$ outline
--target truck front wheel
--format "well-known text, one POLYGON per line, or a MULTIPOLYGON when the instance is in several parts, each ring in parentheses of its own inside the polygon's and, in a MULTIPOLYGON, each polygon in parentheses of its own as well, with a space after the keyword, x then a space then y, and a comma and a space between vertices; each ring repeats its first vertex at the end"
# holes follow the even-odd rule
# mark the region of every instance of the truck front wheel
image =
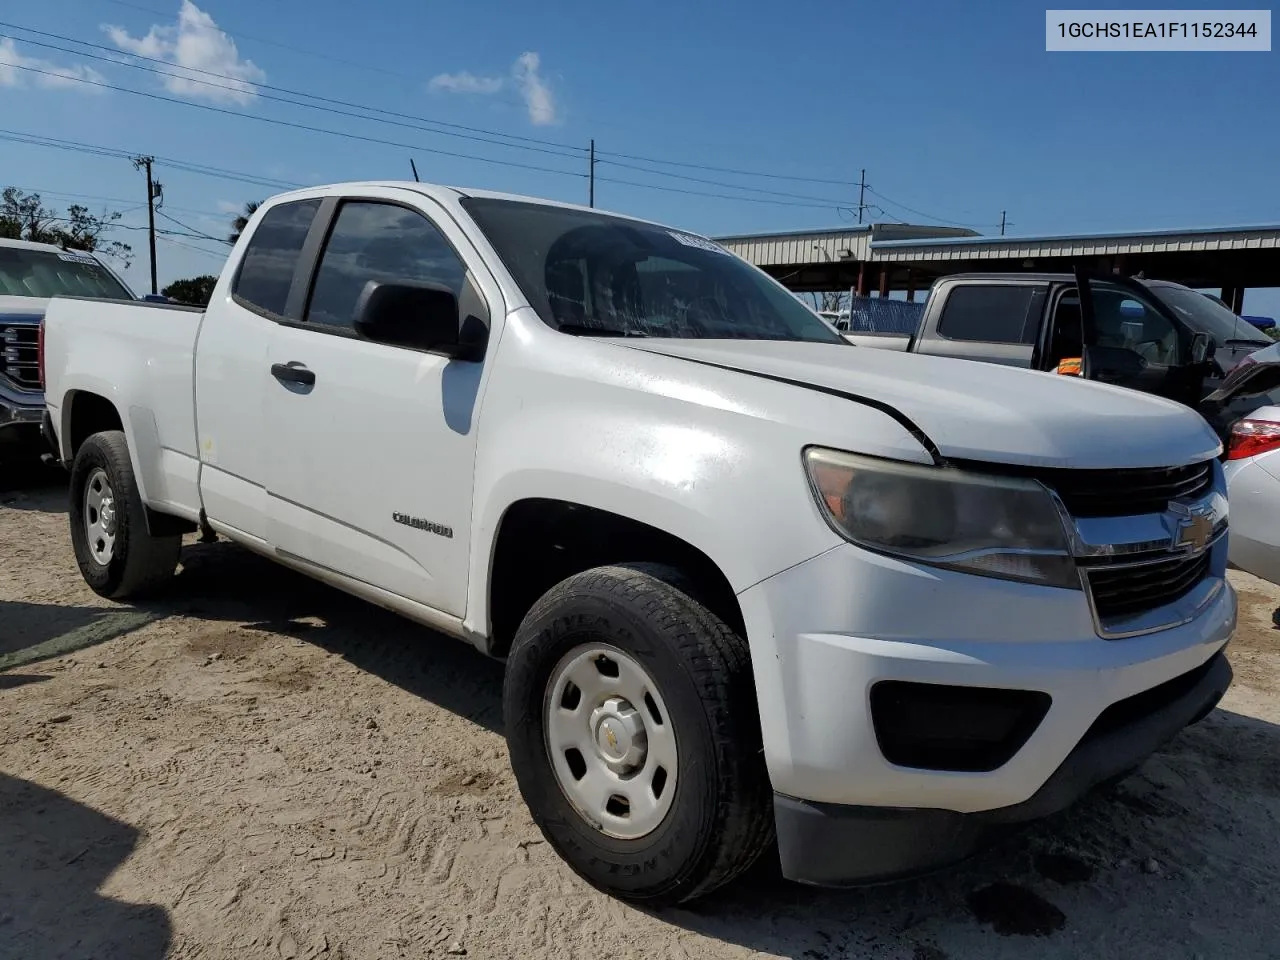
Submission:
POLYGON ((152 537, 148 530, 143 503, 130 461, 124 432, 116 430, 96 433, 87 438, 77 451, 71 470, 69 514, 71 538, 78 566, 86 582, 98 595, 119 600, 146 594, 175 575, 182 537, 178 536, 152 537))
POLYGON ((620 898, 652 906, 688 901, 711 891, 744 872, 773 841, 771 790, 763 761, 759 720, 746 641, 685 591, 679 572, 655 564, 600 567, 572 576, 548 591, 526 615, 510 651, 504 689, 504 712, 512 765, 523 797, 546 840, 576 872, 595 887, 620 898))

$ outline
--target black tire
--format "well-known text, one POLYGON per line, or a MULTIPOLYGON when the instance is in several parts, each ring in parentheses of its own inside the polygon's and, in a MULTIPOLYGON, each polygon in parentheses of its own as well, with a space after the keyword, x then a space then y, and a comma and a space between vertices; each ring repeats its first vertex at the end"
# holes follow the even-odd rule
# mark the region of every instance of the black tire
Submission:
POLYGON ((520 626, 509 655, 504 686, 504 714, 512 765, 522 796, 545 839, 576 872, 594 887, 619 898, 654 908, 689 901, 731 881, 745 871, 773 843, 772 793, 763 758, 760 725, 748 650, 744 639, 681 588, 686 583, 677 571, 657 565, 631 564, 591 569, 562 581, 537 601, 520 626), (679 746, 674 800, 661 825, 640 839, 619 840, 600 831, 575 810, 555 776, 547 746, 545 700, 555 666, 575 646, 603 642, 626 652, 649 672, 666 704, 679 746))
POLYGON ((78 566, 86 582, 97 594, 110 599, 121 600, 148 595, 171 579, 176 571, 181 545, 181 536, 152 537, 148 532, 144 508, 129 456, 125 434, 119 430, 94 433, 80 446, 71 468, 69 517, 72 542, 78 566), (105 473, 111 487, 115 509, 115 543, 108 562, 100 562, 90 543, 86 523, 86 487, 99 468, 105 473))

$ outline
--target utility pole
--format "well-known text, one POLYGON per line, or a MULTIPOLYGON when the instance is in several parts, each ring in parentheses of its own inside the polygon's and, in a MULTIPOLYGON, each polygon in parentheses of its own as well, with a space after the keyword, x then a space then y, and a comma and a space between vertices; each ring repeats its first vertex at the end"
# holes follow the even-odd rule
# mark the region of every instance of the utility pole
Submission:
POLYGON ((862 225, 865 206, 864 200, 866 187, 865 172, 865 168, 861 170, 858 212, 858 223, 862 225))
POLYGON ((596 164, 594 139, 591 138, 589 152, 589 206, 594 207, 595 166, 596 164))
POLYGON ((1006 211, 1002 211, 1001 216, 1000 233, 1001 237, 1005 235, 1006 225, 1006 211))
POLYGON ((158 294, 156 251, 155 212, 155 201, 161 194, 162 185, 153 181, 152 171, 153 157, 149 156, 140 156, 133 159, 134 169, 145 169, 148 198, 150 268, 151 290, 152 295, 158 294))

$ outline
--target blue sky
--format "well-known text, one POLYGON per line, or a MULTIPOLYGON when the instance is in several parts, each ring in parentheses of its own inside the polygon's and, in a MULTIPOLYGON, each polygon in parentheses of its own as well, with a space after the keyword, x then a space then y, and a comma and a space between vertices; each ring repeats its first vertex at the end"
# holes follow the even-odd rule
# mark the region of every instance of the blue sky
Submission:
MULTIPOLYGON (((860 168, 866 168, 872 219, 962 223, 994 233, 1004 209, 1016 234, 1280 222, 1280 124, 1275 124, 1280 73, 1275 54, 1051 54, 1044 51, 1044 7, 1020 2, 969 4, 846 0, 691 4, 654 0, 642 6, 565 1, 522 4, 484 0, 379 0, 362 4, 315 0, 31 0, 0 5, 0 136, 33 134, 216 168, 283 184, 407 176, 412 154, 424 179, 586 201, 585 146, 594 136, 599 154, 596 205, 714 234, 848 224, 860 168), (282 94, 258 83, 421 118, 378 123, 359 108, 355 118, 269 100, 282 94), (123 59, 125 52, 204 71, 175 80, 91 57, 123 59), (392 146, 266 123, 233 113, 405 144, 392 146), (474 128, 471 140, 421 129, 422 119, 474 128), (78 82, 76 77, 173 99, 165 102, 78 82), (703 167, 765 172, 780 178, 747 177, 703 167), (475 158, 563 171, 545 172, 475 158)), ((1 182, 41 190, 50 205, 65 205, 73 194, 116 199, 128 228, 145 224, 141 175, 124 159, 0 140, 1 182)), ((222 237, 232 209, 280 189, 197 173, 157 160, 156 175, 165 187, 166 230, 222 237)), ((217 242, 171 234, 159 244, 160 282, 218 268, 217 242)), ((118 232, 138 253, 128 277, 138 290, 147 288, 146 235, 137 229, 118 232)), ((1250 293, 1247 310, 1280 315, 1280 291, 1250 293)), ((150 70, 178 70, 140 59, 150 70)))

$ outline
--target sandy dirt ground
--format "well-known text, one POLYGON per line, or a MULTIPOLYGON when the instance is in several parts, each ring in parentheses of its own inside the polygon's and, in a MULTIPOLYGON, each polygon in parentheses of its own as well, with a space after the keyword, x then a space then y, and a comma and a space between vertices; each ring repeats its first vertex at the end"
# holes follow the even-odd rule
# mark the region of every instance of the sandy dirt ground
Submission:
POLYGON ((816 891, 784 883, 768 858, 744 880, 691 908, 649 915, 602 896, 577 879, 539 838, 511 780, 500 724, 501 667, 465 647, 224 544, 192 545, 168 598, 136 608, 102 602, 82 584, 70 551, 61 477, 38 471, 0 481, 0 958, 63 958, 492 958, 755 957, 956 960, 963 958, 1244 958, 1280 956, 1280 741, 1278 588, 1232 573, 1244 610, 1232 654, 1237 680, 1220 710, 1178 738, 1127 781, 962 866, 928 880, 852 892, 816 891))

